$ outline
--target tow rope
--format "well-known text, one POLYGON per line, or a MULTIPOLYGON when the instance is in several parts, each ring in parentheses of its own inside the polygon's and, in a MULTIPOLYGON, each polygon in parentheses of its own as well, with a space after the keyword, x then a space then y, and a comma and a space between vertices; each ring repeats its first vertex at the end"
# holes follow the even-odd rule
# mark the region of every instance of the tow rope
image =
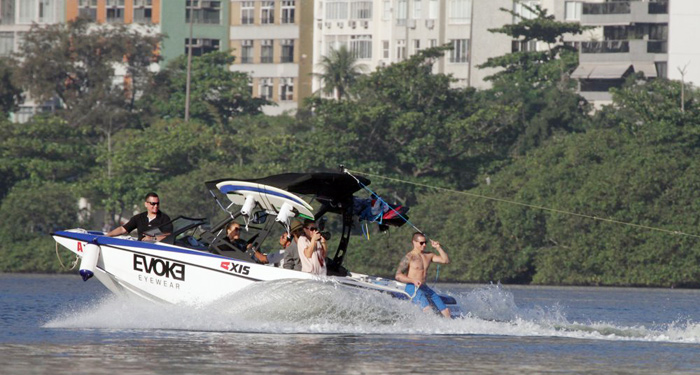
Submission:
MULTIPOLYGON (((387 206, 408 224, 418 232, 424 235, 426 239, 426 241, 430 239, 425 233, 412 223, 409 219, 405 217, 393 207, 385 201, 377 194, 364 184, 346 168, 341 165, 340 167, 342 171, 352 177, 357 182, 359 186, 366 190, 383 204, 387 206)), ((437 266, 435 282, 437 282, 439 276, 440 264, 437 264, 437 266)), ((367 232, 367 237, 369 240, 369 232, 367 232)), ((417 287, 414 296, 417 292, 417 287)), ((411 301, 413 298, 411 296, 411 301)), ((358 174, 362 174, 361 172, 358 174)))
POLYGON ((546 211, 562 214, 585 218, 593 220, 623 225, 643 229, 696 238, 700 238, 700 235, 685 232, 678 230, 673 230, 621 221, 613 219, 600 217, 593 215, 589 215, 537 205, 529 204, 502 198, 492 197, 474 193, 445 188, 393 178, 365 172, 353 171, 348 170, 348 174, 351 172, 372 177, 376 177, 390 181, 443 191, 473 197, 505 203, 546 211))

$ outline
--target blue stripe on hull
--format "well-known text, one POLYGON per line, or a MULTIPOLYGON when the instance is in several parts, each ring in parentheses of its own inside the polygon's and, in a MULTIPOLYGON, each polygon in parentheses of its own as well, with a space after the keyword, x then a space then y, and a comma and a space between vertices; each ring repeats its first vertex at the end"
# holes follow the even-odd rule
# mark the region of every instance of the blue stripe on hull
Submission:
POLYGON ((165 246, 157 243, 151 243, 139 241, 108 237, 94 232, 85 234, 85 233, 62 231, 56 231, 54 235, 99 245, 125 246, 143 249, 163 251, 168 252, 189 254, 224 259, 231 259, 229 258, 205 252, 179 248, 174 248, 169 246, 165 246))

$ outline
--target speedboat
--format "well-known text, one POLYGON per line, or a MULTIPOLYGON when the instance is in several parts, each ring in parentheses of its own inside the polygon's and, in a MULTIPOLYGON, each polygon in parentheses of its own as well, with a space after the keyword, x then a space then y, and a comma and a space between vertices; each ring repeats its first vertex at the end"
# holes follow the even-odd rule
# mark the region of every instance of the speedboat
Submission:
MULTIPOLYGON (((171 221, 172 233, 161 233, 158 228, 148 235, 168 235, 159 242, 139 241, 130 236, 108 237, 104 232, 72 229, 52 233, 54 240, 80 258, 80 272, 85 282, 93 276, 115 294, 140 297, 155 302, 201 306, 212 302, 254 283, 286 279, 321 280, 374 293, 387 293, 396 298, 409 300, 413 297, 405 291, 405 284, 395 280, 351 272, 342 267, 353 228, 361 219, 373 219, 385 229, 389 226, 400 226, 406 209, 355 197, 355 193, 371 183, 368 179, 341 173, 285 173, 257 179, 220 179, 205 183, 216 203, 226 213, 226 217, 213 224, 206 219, 180 216, 171 221), (262 247, 268 237, 275 239, 285 231, 289 232, 292 220, 315 219, 319 224, 324 223, 330 214, 339 214, 342 225, 337 249, 332 259, 326 258, 328 276, 320 276, 257 262, 250 252, 262 247), (226 239, 225 227, 233 220, 244 223, 250 246, 245 250, 234 248, 226 239), (309 202, 315 201, 321 205, 316 211, 309 202)), ((454 318, 463 314, 455 299, 447 295, 441 295, 454 318)))

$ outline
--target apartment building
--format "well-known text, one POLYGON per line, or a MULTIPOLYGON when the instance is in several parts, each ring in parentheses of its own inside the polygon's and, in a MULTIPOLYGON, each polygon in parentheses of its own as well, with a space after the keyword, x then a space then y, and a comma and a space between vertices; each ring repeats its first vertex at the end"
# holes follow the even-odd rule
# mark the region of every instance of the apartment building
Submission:
POLYGON ((166 64, 173 59, 187 53, 188 47, 192 47, 193 56, 198 56, 211 51, 228 51, 229 25, 229 14, 230 2, 226 0, 165 0, 162 10, 161 31, 166 37, 163 42, 162 49, 163 63, 166 64))
POLYGON ((133 24, 146 25, 158 25, 160 22, 160 16, 161 0, 66 0, 66 20, 75 20, 78 16, 89 19, 97 23, 133 24))
POLYGON ((669 12, 669 7, 693 0, 654 0, 602 1, 588 0, 590 1, 565 1, 567 19, 581 22, 582 25, 595 27, 594 31, 589 33, 589 39, 578 44, 579 50, 579 65, 571 76, 579 80, 580 94, 597 106, 610 103, 612 98, 609 88, 620 87, 628 76, 633 73, 642 72, 648 78, 675 78, 669 75, 669 26, 672 22, 669 12))
POLYGON ((277 104, 265 107, 264 112, 272 115, 295 111, 303 99, 311 95, 313 19, 313 0, 251 1, 231 0, 230 48, 236 60, 230 69, 248 73, 251 77, 251 88, 254 96, 263 97, 277 104))
POLYGON ((700 22, 700 3, 696 0, 670 0, 669 5, 669 22, 668 57, 667 70, 668 78, 692 83, 696 86, 700 86, 700 44, 695 38, 695 34, 698 30, 698 25, 700 22))
MULTIPOLYGON (((359 63, 365 66, 368 71, 372 71, 378 67, 401 61, 423 49, 447 44, 451 44, 453 48, 446 56, 438 61, 434 67, 436 73, 452 74, 457 81, 455 85, 462 87, 472 85, 470 81, 470 70, 472 62, 474 22, 473 11, 482 7, 497 10, 499 5, 512 4, 512 0, 389 0, 379 1, 357 0, 317 0, 315 6, 314 59, 316 65, 333 49, 338 49, 342 44, 356 54, 359 63)), ((314 92, 321 87, 321 80, 315 79, 313 85, 314 92)), ((498 19, 500 15, 490 15, 488 19, 498 19)), ((480 24, 490 20, 478 19, 480 24)), ((483 57, 478 58, 485 61, 483 57)))
POLYGON ((17 49, 21 41, 23 33, 27 32, 34 23, 41 25, 62 22, 65 18, 65 0, 0 0, 0 56, 5 56, 17 51, 17 49))
MULTIPOLYGON (((0 56, 6 56, 18 51, 23 35, 31 28, 32 24, 52 24, 65 21, 65 0, 0 0, 0 56)), ((28 121, 35 113, 52 110, 57 106, 56 102, 35 103, 31 98, 27 98, 16 113, 11 114, 11 120, 22 123, 28 121)))

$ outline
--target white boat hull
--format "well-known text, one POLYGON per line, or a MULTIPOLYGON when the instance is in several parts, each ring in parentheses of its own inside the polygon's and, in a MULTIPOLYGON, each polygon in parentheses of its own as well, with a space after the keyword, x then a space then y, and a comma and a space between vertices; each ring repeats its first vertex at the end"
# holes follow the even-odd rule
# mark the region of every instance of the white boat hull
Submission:
MULTIPOLYGON (((136 296, 155 302, 198 306, 205 305, 244 288, 252 283, 285 279, 325 280, 338 283, 345 286, 389 293, 396 297, 406 299, 412 298, 404 290, 405 284, 392 280, 358 274, 351 274, 345 277, 320 277, 307 273, 234 259, 206 252, 189 249, 163 243, 153 243, 137 241, 128 237, 110 238, 98 232, 89 232, 80 230, 54 232, 54 239, 60 244, 82 258, 88 245, 99 246, 99 254, 93 276, 115 294, 129 297, 136 296)), ((453 316, 459 316, 463 313, 456 304, 448 304, 453 316)))

